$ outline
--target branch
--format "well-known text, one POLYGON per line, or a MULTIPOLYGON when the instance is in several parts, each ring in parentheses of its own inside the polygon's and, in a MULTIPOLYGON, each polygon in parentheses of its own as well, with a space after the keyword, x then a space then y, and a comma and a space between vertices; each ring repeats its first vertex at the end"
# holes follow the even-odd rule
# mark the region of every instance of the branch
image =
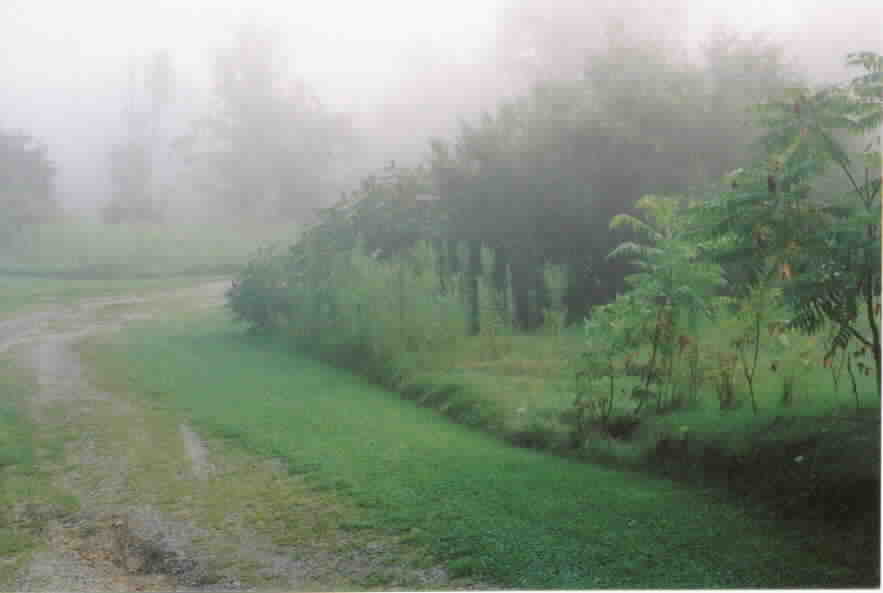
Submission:
MULTIPOLYGON (((875 317, 873 302, 873 284, 872 279, 869 279, 867 283, 865 292, 867 309, 872 335, 872 340, 877 343, 879 343, 879 335, 875 317)), ((875 345, 871 347, 876 347, 876 343, 875 345)))
POLYGON ((851 334, 863 344, 869 348, 873 348, 873 344, 869 341, 854 328, 849 324, 841 326, 846 328, 851 334))
MULTIPOLYGON (((834 159, 844 172, 848 178, 854 190, 860 198, 863 197, 863 194, 850 170, 849 171, 848 162, 844 162, 840 157, 832 153, 834 159)), ((833 140, 828 139, 830 143, 833 143, 833 140)))

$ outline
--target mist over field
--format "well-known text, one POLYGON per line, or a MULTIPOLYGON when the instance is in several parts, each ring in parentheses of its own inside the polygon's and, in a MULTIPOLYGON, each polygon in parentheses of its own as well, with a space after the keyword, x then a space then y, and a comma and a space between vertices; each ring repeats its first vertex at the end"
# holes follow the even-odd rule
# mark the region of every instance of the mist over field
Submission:
POLYGON ((879 0, 455 0, 430 3, 401 0, 0 0, 0 591, 441 590, 880 587, 881 249, 883 173, 883 16, 879 0))
MULTIPOLYGON (((714 29, 733 31, 746 38, 759 32, 784 45, 786 57, 814 81, 830 81, 844 77, 844 55, 850 51, 881 49, 881 12, 874 2, 689 2, 682 0, 660 3, 632 0, 625 2, 511 2, 484 0, 427 5, 396 1, 368 3, 333 1, 318 4, 270 2, 150 2, 89 0, 72 4, 46 0, 6 0, 0 10, 0 128, 25 131, 46 144, 57 170, 56 192, 65 211, 95 214, 112 194, 107 155, 125 133, 124 113, 131 101, 133 69, 141 73, 153 53, 167 50, 174 74, 174 97, 164 109, 162 128, 166 143, 191 131, 194 121, 217 112, 217 98, 213 92, 213 62, 244 25, 262 27, 275 37, 285 62, 284 79, 304 82, 328 110, 345 118, 353 133, 322 189, 324 203, 356 185, 360 176, 392 160, 412 164, 427 152, 427 138, 455 134, 459 120, 475 120, 483 109, 492 109, 500 99, 518 94, 543 77, 581 77, 588 54, 603 46, 611 23, 621 23, 627 34, 637 39, 664 39, 701 60, 699 49, 714 29)), ((179 179, 181 165, 159 157, 156 165, 166 179, 179 179)), ((193 198, 180 191, 169 199, 173 208, 193 198)))

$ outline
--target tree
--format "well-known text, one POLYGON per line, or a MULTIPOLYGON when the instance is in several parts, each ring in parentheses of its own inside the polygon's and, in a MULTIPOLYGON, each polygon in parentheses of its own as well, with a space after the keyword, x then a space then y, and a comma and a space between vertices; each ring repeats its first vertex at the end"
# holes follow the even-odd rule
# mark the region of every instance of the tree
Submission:
POLYGON ((712 314, 715 294, 725 283, 721 267, 704 255, 715 248, 713 244, 696 242, 691 235, 691 218, 683 207, 682 198, 647 195, 640 199, 636 207, 644 213, 644 219, 621 213, 610 221, 611 228, 629 227, 639 236, 643 236, 649 243, 624 242, 609 254, 610 258, 631 257, 638 271, 626 278, 631 287, 627 297, 633 305, 630 317, 638 324, 648 328, 651 348, 650 357, 643 374, 643 390, 648 390, 654 378, 660 385, 657 394, 657 406, 661 408, 663 400, 661 377, 670 377, 671 397, 674 402, 675 360, 682 349, 696 340, 689 334, 694 331, 700 316, 712 314))
POLYGON ((27 134, 8 131, 0 129, 0 209, 3 213, 0 223, 0 235, 17 231, 24 225, 45 220, 52 214, 55 207, 53 192, 53 182, 56 170, 48 158, 46 147, 27 134))
POLYGON ((326 199, 328 173, 338 151, 347 136, 348 126, 346 119, 329 114, 316 96, 300 81, 292 81, 289 77, 279 39, 266 30, 253 26, 240 28, 232 45, 218 53, 215 65, 215 91, 220 103, 219 113, 201 123, 195 132, 213 137, 217 148, 203 155, 210 163, 211 189, 230 215, 251 217, 305 217, 326 199))
POLYGON ((883 119, 883 61, 878 55, 866 52, 850 55, 848 63, 862 67, 866 72, 849 83, 815 90, 795 88, 783 99, 768 102, 757 108, 766 131, 763 139, 768 161, 732 177, 730 190, 706 206, 716 232, 734 238, 730 258, 742 260, 756 278, 763 269, 775 269, 783 281, 783 297, 794 313, 789 326, 813 334, 830 325, 834 330, 825 364, 839 350, 846 350, 853 341, 859 344, 858 354, 870 353, 880 382, 880 225, 881 157, 879 127, 883 119))
POLYGON ((139 222, 160 220, 164 215, 158 180, 161 156, 168 144, 161 131, 163 116, 173 98, 174 86, 174 73, 170 54, 166 51, 158 51, 151 56, 143 70, 143 76, 139 76, 139 68, 133 63, 129 78, 128 101, 124 109, 125 132, 123 138, 111 148, 109 159, 109 165, 112 193, 111 200, 103 209, 103 216, 106 222, 139 222))
POLYGON ((703 47, 704 62, 702 72, 706 85, 705 108, 695 113, 699 120, 697 143, 703 158, 696 164, 703 169, 696 172, 707 181, 720 179, 724 174, 751 159, 758 139, 764 131, 750 116, 752 106, 782 97, 786 89, 800 84, 800 77, 786 61, 785 48, 758 34, 746 38, 731 31, 717 30, 712 33, 703 47))

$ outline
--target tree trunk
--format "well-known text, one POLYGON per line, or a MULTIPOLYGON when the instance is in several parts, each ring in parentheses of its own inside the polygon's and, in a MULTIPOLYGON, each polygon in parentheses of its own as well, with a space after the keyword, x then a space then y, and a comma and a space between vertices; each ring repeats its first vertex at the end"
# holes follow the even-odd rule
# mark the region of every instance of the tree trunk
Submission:
POLYGON ((875 376, 878 394, 881 389, 881 357, 880 331, 878 325, 877 312, 874 303, 874 272, 873 270, 866 276, 865 287, 865 291, 867 314, 870 327, 871 341, 871 348, 875 366, 875 376))
POLYGON ((589 279, 587 262, 579 256, 575 256, 566 265, 566 280, 567 284, 564 297, 564 306, 566 310, 566 323, 571 324, 581 321, 589 315, 588 296, 588 279, 589 279))
POLYGON ((467 280, 468 284, 467 291, 467 296, 468 334, 473 336, 479 334, 480 330, 480 312, 479 285, 478 281, 482 271, 481 266, 481 242, 477 240, 469 240, 468 245, 469 250, 468 259, 467 280))
POLYGON ((544 319, 544 310, 549 306, 548 292, 545 280, 544 269, 544 263, 541 258, 535 261, 532 269, 534 288, 534 306, 531 329, 535 329, 542 326, 544 319))
POLYGON ((527 276, 525 263, 522 256, 514 261, 510 264, 514 315, 514 323, 517 328, 522 331, 529 331, 531 324, 529 285, 527 276))
POLYGON ((450 239, 446 241, 447 255, 446 257, 447 269, 450 276, 457 274, 460 270, 458 252, 458 245, 456 239, 450 239))
POLYGON ((447 294, 447 283, 449 275, 446 250, 443 239, 432 239, 432 245, 434 253, 436 257, 436 265, 439 282, 439 288, 440 294, 447 294))
POLYGON ((509 307, 508 302, 508 255, 505 249, 501 247, 497 247, 494 252, 493 284, 497 301, 496 305, 499 315, 505 320, 508 316, 508 311, 509 307))

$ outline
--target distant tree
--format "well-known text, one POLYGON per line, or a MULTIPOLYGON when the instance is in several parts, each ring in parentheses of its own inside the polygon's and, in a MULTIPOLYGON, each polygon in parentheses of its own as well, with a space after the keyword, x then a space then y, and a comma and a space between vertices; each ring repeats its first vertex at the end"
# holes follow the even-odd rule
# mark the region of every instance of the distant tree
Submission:
POLYGON ((19 230, 23 225, 43 221, 51 216, 56 206, 54 202, 53 187, 55 168, 48 159, 46 147, 27 134, 0 129, 0 213, 0 239, 4 235, 19 230))
POLYGON ((110 149, 109 168, 112 192, 111 200, 102 211, 105 222, 132 222, 160 220, 163 216, 163 202, 158 181, 159 171, 158 161, 168 144, 161 132, 162 119, 173 98, 174 88, 174 73, 170 55, 167 51, 158 51, 153 54, 144 68, 143 76, 139 76, 139 68, 133 63, 130 73, 127 103, 124 108, 125 133, 122 139, 110 149))
POLYGON ((703 49, 704 62, 702 72, 706 87, 704 109, 698 110, 696 115, 700 123, 697 141, 703 157, 699 162, 702 169, 696 172, 707 180, 718 179, 726 173, 750 160, 756 152, 755 142, 761 137, 763 130, 749 114, 754 105, 782 98, 786 89, 802 84, 801 78, 786 60, 784 47, 760 35, 745 37, 733 32, 718 30, 711 34, 703 49))
POLYGON ((345 119, 331 115, 304 83, 290 78, 279 39, 267 30, 250 25, 239 30, 232 45, 218 53, 215 64, 214 87, 220 106, 218 114, 201 122, 198 133, 208 137, 213 146, 201 155, 207 164, 204 186, 217 196, 224 210, 235 216, 305 218, 326 201, 327 177, 338 150, 347 137, 348 125, 345 119))

